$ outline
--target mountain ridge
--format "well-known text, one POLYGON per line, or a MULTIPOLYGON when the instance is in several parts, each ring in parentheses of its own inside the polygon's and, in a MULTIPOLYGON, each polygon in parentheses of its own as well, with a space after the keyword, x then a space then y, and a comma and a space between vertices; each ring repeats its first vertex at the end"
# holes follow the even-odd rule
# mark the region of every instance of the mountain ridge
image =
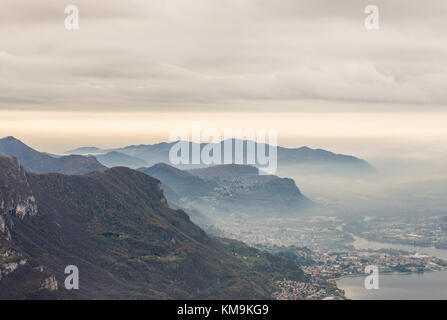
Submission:
MULTIPOLYGON (((0 157, 0 198, 7 203, 18 203, 11 196, 19 197, 22 204, 30 195, 24 186, 28 185, 37 209, 33 214, 19 215, 10 210, 1 210, 0 215, 11 233, 9 238, 3 227, 0 233, 0 298, 27 299, 31 298, 98 299, 270 299, 273 288, 273 278, 258 270, 250 269, 218 240, 210 237, 201 229, 192 223, 185 212, 169 208, 158 180, 138 171, 121 167, 92 172, 84 175, 66 175, 55 173, 36 174, 24 171, 14 158, 0 157), (63 287, 65 275, 64 270, 67 265, 77 265, 80 272, 80 290, 67 291, 63 287)), ((270 257, 286 270, 286 276, 304 279, 304 275, 298 266, 287 264, 277 257, 270 257)))
POLYGON ((111 151, 104 154, 99 154, 95 156, 98 161, 102 164, 109 168, 119 166, 126 166, 135 169, 147 165, 146 161, 136 157, 127 155, 123 153, 116 151, 111 151))
MULTIPOLYGON (((304 170, 314 170, 316 174, 320 168, 323 172, 335 173, 341 173, 370 174, 376 171, 374 167, 365 160, 351 155, 336 153, 322 149, 313 149, 306 146, 295 148, 277 146, 278 166, 282 166, 286 167, 293 166, 299 166, 304 168, 304 170)), ((169 150, 178 142, 164 142, 153 144, 130 145, 125 147, 102 150, 105 152, 116 151, 136 157, 146 161, 149 167, 159 163, 164 163, 171 164, 169 160, 169 150)), ((234 156, 235 141, 241 142, 244 149, 244 164, 246 164, 247 154, 246 156, 248 140, 240 140, 232 138, 220 142, 222 149, 225 141, 231 141, 233 148, 233 158, 234 156)), ((191 165, 179 165, 175 167, 183 169, 188 169, 195 168, 191 165)), ((255 143, 255 148, 265 145, 260 143, 255 143)), ((202 143, 199 150, 202 150, 207 143, 202 143)), ((193 142, 188 142, 191 151, 192 146, 193 142)), ((195 167, 205 167, 205 165, 196 165, 195 167)), ((261 169, 261 166, 256 166, 261 169)))
POLYGON ((47 154, 38 151, 28 146, 21 141, 11 136, 0 139, 0 154, 16 157, 20 163, 26 170, 38 173, 53 172, 67 174, 77 174, 81 175, 87 173, 98 170, 102 170, 106 168, 98 162, 95 157, 87 157, 80 155, 72 155, 55 158, 47 154))

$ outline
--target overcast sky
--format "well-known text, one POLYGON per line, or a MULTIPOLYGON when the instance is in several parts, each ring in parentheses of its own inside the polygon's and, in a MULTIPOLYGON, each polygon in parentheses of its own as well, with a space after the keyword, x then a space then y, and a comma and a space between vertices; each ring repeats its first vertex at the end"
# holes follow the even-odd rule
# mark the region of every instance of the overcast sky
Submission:
POLYGON ((240 110, 249 107, 264 108, 262 100, 276 101, 279 108, 307 109, 307 100, 323 100, 344 102, 342 106, 312 104, 312 109, 354 108, 369 109, 383 108, 404 109, 421 108, 443 108, 447 101, 447 2, 442 0, 418 1, 399 0, 374 2, 380 9, 380 31, 367 31, 364 27, 364 9, 371 1, 351 0, 334 1, 262 0, 170 0, 104 1, 80 0, 68 2, 57 0, 24 1, 20 0, 2 0, 0 14, 1 64, 0 100, 2 108, 93 110, 172 110, 210 109, 214 103, 216 109, 236 107, 240 110), (72 2, 80 9, 80 30, 68 32, 64 26, 64 7, 72 2))
MULTIPOLYGON (((136 114, 135 112, 209 115, 213 113, 232 112, 247 115, 250 124, 257 113, 376 113, 383 117, 383 113, 412 112, 422 113, 447 111, 447 0, 387 0, 374 1, 352 0, 325 1, 280 0, 109 0, 105 1, 79 0, 70 1, 52 0, 27 1, 19 0, 2 0, 0 11, 0 113, 4 120, 0 120, 0 133, 30 134, 21 123, 10 124, 21 115, 9 113, 14 110, 29 118, 32 111, 43 110, 35 118, 43 127, 51 125, 43 120, 53 116, 52 112, 107 112, 136 114), (65 8, 69 3, 77 5, 80 12, 80 30, 70 32, 64 28, 65 8), (364 28, 365 7, 370 4, 378 5, 380 12, 380 31, 369 31, 364 28)), ((281 126, 279 118, 274 125, 281 126)))

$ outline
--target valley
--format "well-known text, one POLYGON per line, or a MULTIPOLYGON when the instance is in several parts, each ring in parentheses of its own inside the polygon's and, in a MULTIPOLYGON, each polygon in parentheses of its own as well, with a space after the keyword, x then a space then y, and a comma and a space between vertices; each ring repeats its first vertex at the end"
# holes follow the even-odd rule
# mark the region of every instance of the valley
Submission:
MULTIPOLYGON (((130 161, 136 166, 149 163, 132 155, 109 150, 102 159, 100 148, 82 148, 77 151, 98 152, 97 158, 113 169, 100 165, 92 171, 91 163, 97 161, 94 156, 76 156, 83 161, 64 161, 72 156, 50 156, 30 148, 15 138, 0 139, 4 156, 0 156, 0 290, 2 298, 73 299, 111 298, 124 299, 240 299, 332 300, 346 298, 344 291, 337 287, 337 279, 349 276, 365 276, 365 265, 377 265, 382 273, 420 273, 444 270, 447 266, 446 258, 422 253, 418 250, 391 250, 357 247, 358 237, 393 243, 443 247, 445 216, 412 217, 355 215, 343 212, 343 206, 337 206, 331 197, 311 199, 298 187, 299 179, 261 174, 256 166, 237 164, 203 167, 179 168, 162 162, 135 170, 117 164, 130 161), (77 265, 89 284, 77 291, 68 291, 63 288, 64 268, 68 265, 77 265), (55 166, 55 160, 65 164, 61 167, 55 166)), ((295 158, 297 171, 307 168, 299 158, 295 158)), ((373 177, 371 173, 358 175, 359 181, 373 177)), ((145 152, 153 152, 158 146, 144 147, 145 152)), ((133 153, 141 147, 123 148, 133 153)), ((308 170, 303 182, 312 175, 308 170)), ((317 154, 329 155, 318 150, 317 154)), ((164 150, 158 157, 163 158, 164 150)), ((341 173, 337 170, 332 175, 341 173)))

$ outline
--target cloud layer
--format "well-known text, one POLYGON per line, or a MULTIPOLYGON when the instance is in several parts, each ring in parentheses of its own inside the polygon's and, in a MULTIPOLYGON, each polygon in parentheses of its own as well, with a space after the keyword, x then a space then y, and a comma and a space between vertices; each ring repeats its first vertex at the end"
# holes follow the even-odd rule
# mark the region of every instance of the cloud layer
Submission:
POLYGON ((67 4, 56 0, 27 1, 21 0, 4 0, 0 12, 0 71, 0 108, 34 110, 40 109, 106 111, 181 111, 206 110, 214 111, 235 110, 273 110, 302 111, 307 109, 327 111, 348 110, 372 111, 383 110, 437 110, 445 108, 447 101, 447 19, 447 4, 444 0, 420 1, 374 1, 380 10, 380 31, 367 31, 364 27, 364 9, 370 2, 354 0, 329 1, 263 0, 160 0, 106 1, 77 0, 67 4), (80 30, 68 32, 64 27, 64 7, 69 4, 78 5, 80 12, 80 30))

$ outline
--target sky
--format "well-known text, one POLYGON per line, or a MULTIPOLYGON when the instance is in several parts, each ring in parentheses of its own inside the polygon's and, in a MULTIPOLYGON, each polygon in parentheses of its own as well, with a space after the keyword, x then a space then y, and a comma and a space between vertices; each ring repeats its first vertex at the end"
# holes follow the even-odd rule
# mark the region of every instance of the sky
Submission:
POLYGON ((341 0, 337 1, 259 0, 153 0, 103 1, 79 0, 67 2, 56 0, 2 0, 0 14, 0 136, 13 135, 45 151, 58 152, 82 145, 112 146, 167 141, 171 130, 180 127, 190 128, 192 121, 201 121, 204 127, 223 128, 278 128, 279 142, 288 146, 310 145, 363 156, 380 156, 387 152, 400 152, 405 149, 411 154, 416 146, 425 150, 443 149, 447 138, 446 114, 447 94, 447 2, 443 0, 418 1, 412 0, 341 0), (69 3, 79 7, 79 30, 66 30, 64 9, 69 3), (379 8, 379 30, 366 30, 364 8, 372 3, 379 8))

